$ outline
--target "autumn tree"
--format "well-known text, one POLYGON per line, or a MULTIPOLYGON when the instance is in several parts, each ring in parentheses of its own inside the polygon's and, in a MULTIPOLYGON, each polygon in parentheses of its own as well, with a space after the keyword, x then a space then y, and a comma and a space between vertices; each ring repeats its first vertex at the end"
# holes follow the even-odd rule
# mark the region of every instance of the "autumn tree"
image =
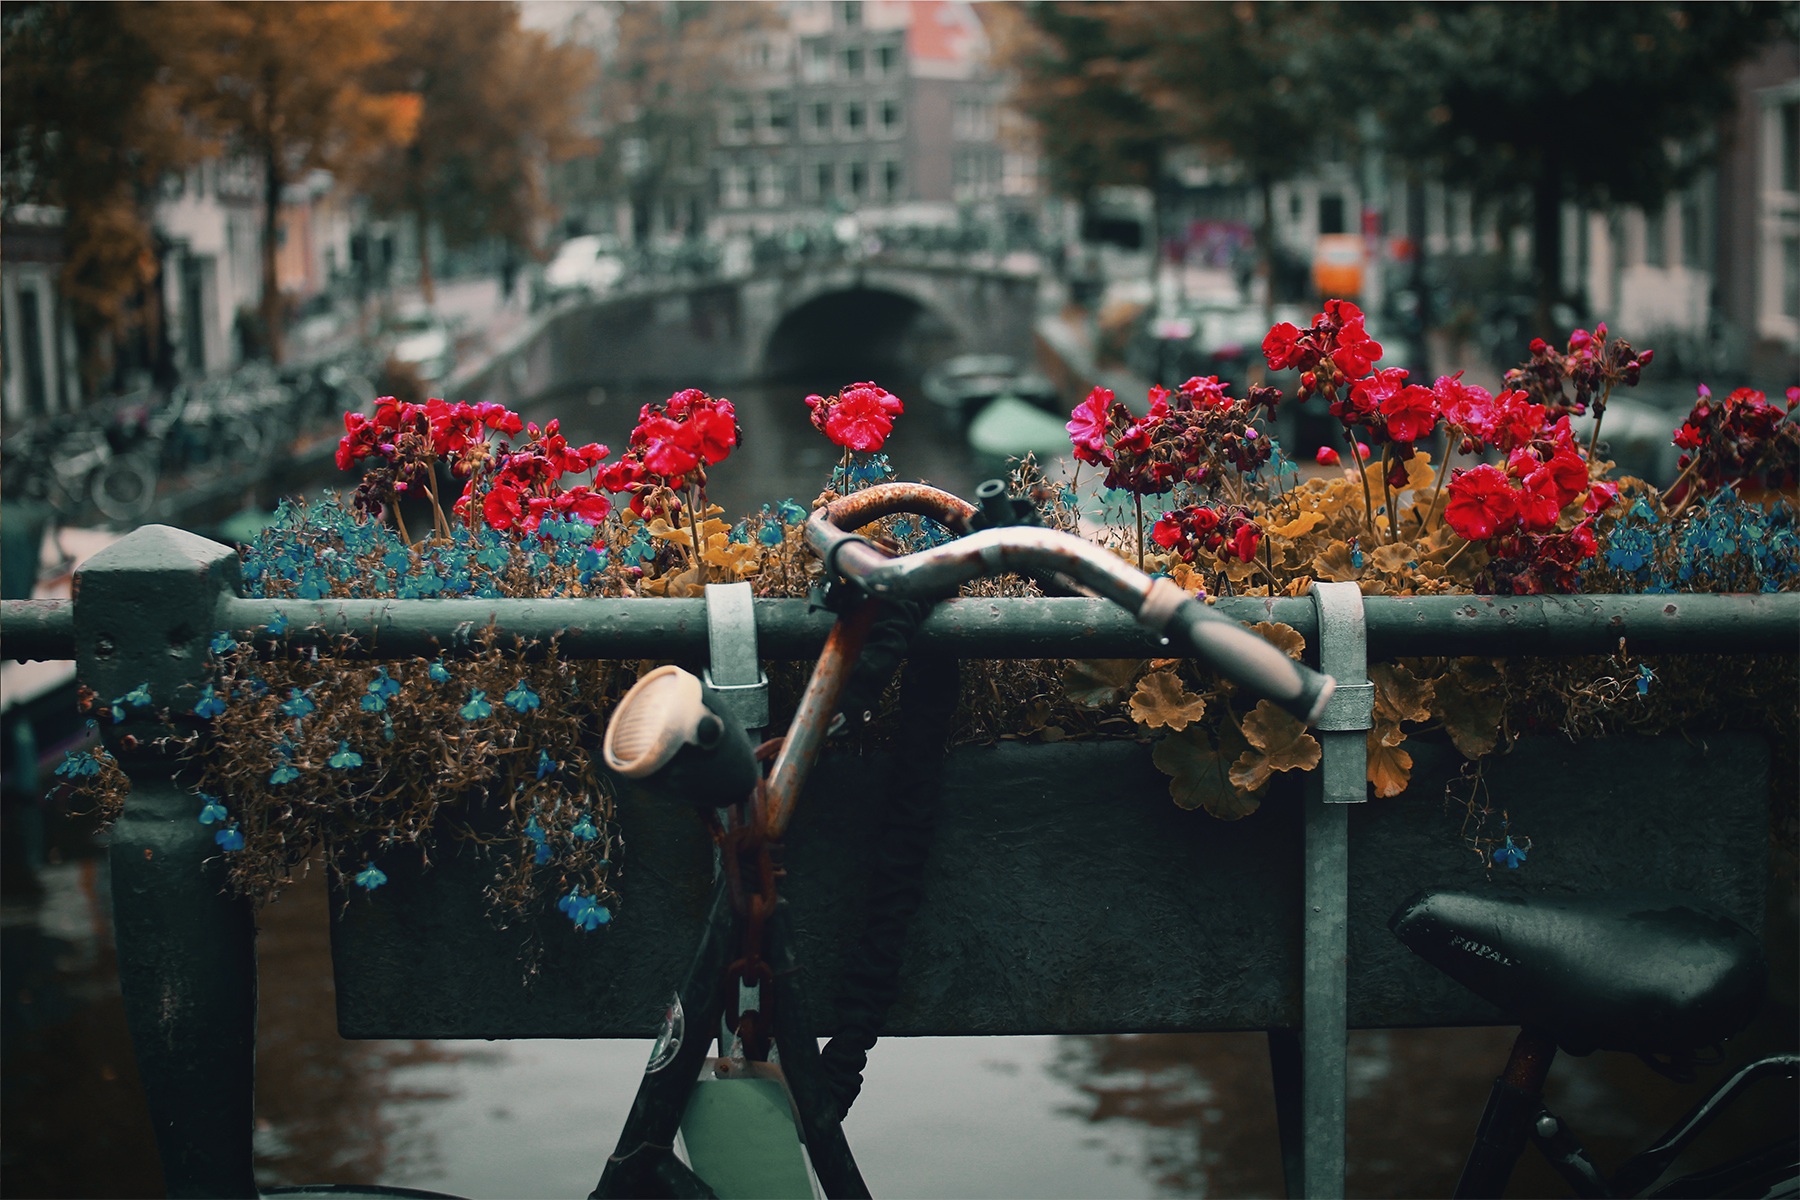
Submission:
POLYGON ((0 149, 6 205, 37 204, 61 208, 64 255, 59 291, 69 307, 79 349, 84 389, 92 393, 108 370, 112 342, 141 322, 160 318, 152 287, 159 266, 148 210, 162 175, 195 160, 208 146, 181 123, 168 89, 158 82, 159 60, 152 45, 133 27, 131 7, 115 4, 58 3, 7 4, 0 16, 5 67, 0 76, 0 149))
POLYGON ((1562 206, 1568 201, 1591 207, 1633 205, 1653 210, 1713 159, 1718 123, 1733 105, 1732 69, 1787 20, 1794 21, 1792 6, 1745 3, 1605 4, 1535 2, 1511 3, 1342 5, 1333 18, 1340 61, 1336 74, 1378 118, 1388 150, 1490 206, 1511 204, 1529 216, 1538 334, 1552 336, 1548 315, 1561 296, 1562 206))
POLYGON ((1319 67, 1330 6, 1271 3, 1034 3, 996 13, 1001 56, 1019 80, 1015 103, 1039 125, 1044 151, 1063 190, 1083 198, 1105 183, 1127 183, 1158 187, 1165 153, 1176 145, 1202 146, 1221 159, 1242 165, 1257 184, 1264 212, 1257 244, 1265 276, 1272 251, 1271 188, 1306 165, 1329 137, 1347 132, 1346 109, 1319 67))
POLYGON ((707 4, 684 0, 642 0, 615 6, 615 48, 601 75, 600 105, 607 129, 599 165, 602 187, 624 196, 630 205, 633 238, 642 242, 652 230, 654 206, 664 201, 694 200, 703 192, 707 154, 715 139, 721 103, 730 95, 736 72, 736 53, 746 35, 774 24, 773 10, 762 3, 707 4))
POLYGON ((276 260, 281 199, 286 186, 314 168, 352 176, 390 145, 405 144, 418 120, 418 96, 402 91, 379 91, 369 83, 371 74, 393 56, 390 36, 402 18, 395 5, 378 0, 296 0, 277 4, 252 0, 207 0, 207 2, 145 4, 143 26, 189 111, 219 131, 233 150, 254 157, 262 170, 264 198, 261 315, 269 356, 278 363, 281 357, 281 306, 276 260))
POLYGON ((452 247, 469 245, 494 236, 530 248, 539 225, 550 216, 544 166, 593 148, 579 127, 585 93, 597 69, 591 51, 579 46, 554 44, 546 34, 521 28, 515 3, 425 1, 401 6, 401 22, 393 34, 394 56, 376 75, 391 90, 419 96, 419 119, 410 139, 383 154, 366 190, 378 212, 412 214, 418 234, 422 290, 429 301, 434 293, 428 233, 434 225, 452 247))

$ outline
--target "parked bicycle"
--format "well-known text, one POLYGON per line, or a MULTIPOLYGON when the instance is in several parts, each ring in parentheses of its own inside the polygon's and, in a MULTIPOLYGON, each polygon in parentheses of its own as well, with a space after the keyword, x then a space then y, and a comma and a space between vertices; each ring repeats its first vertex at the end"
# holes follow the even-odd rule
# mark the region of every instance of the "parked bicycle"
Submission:
POLYGON ((1455 1194, 1459 1197, 1499 1197, 1527 1144, 1534 1144, 1577 1196, 1800 1196, 1800 1138, 1790 1137, 1698 1172, 1667 1181, 1662 1178, 1701 1133, 1761 1080, 1795 1080, 1800 1057, 1790 1052, 1757 1059, 1730 1075, 1645 1150, 1605 1176, 1568 1125, 1543 1102, 1544 1081, 1559 1049, 1578 1054, 1607 1050, 1634 1053, 1666 1077, 1688 1081, 1698 1054, 1744 1030, 1761 1006, 1768 973, 1757 937, 1722 912, 1695 898, 1661 892, 1632 892, 1553 898, 1437 892, 1417 896, 1394 915, 1390 927, 1409 948, 1522 1025, 1503 1072, 1496 1078, 1455 1194))
MULTIPOLYGON (((806 538, 835 582, 825 602, 839 614, 785 736, 752 750, 742 726, 708 706, 702 681, 672 665, 649 673, 622 699, 605 733, 604 756, 612 770, 686 797, 714 828, 722 863, 704 936, 667 1018, 617 1147, 593 1196, 712 1196, 707 1174, 729 1169, 738 1188, 802 1190, 813 1173, 827 1196, 869 1195, 840 1126, 860 1089, 862 1070, 898 992, 899 949, 920 895, 920 873, 932 836, 932 809, 959 684, 956 659, 907 652, 932 603, 975 579, 1010 573, 1034 575, 1059 592, 1084 590, 1122 605, 1178 653, 1191 654, 1309 724, 1320 716, 1336 685, 1164 578, 1154 579, 1090 542, 1030 523, 1031 508, 994 480, 980 489, 981 510, 924 484, 883 484, 843 497, 812 514, 806 538), (828 737, 865 724, 902 659, 899 772, 875 870, 873 911, 838 1001, 841 1029, 821 1052, 807 1026, 787 910, 778 893, 780 846, 804 782, 828 737), (711 1153, 706 1130, 687 1117, 697 1077, 709 1062, 712 1076, 790 1097, 800 1136, 786 1127, 787 1153, 758 1151, 752 1180, 732 1154, 711 1153), (900 558, 853 531, 901 513, 929 518, 962 537, 900 558), (678 1133, 693 1165, 675 1156, 678 1133), (724 1053, 707 1059, 715 1036, 724 1053)), ((738 1148, 750 1133, 737 1121, 729 1136, 738 1148)))

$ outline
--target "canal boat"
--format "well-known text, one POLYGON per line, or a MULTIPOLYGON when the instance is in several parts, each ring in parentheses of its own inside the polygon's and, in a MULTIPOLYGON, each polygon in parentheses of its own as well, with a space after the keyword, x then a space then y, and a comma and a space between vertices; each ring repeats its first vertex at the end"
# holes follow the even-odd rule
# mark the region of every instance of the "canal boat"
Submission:
POLYGON ((973 354, 953 357, 929 369, 921 379, 921 391, 929 401, 942 410, 953 414, 965 425, 997 397, 1009 395, 1049 412, 1059 408, 1060 398, 1053 383, 1042 374, 1026 367, 1013 357, 999 354, 973 354))

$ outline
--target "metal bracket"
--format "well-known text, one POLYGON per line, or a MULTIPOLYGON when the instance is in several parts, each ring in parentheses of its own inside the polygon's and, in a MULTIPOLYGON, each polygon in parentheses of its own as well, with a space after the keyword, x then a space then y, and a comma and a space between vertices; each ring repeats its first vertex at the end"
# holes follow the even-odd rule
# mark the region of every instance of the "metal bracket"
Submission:
POLYGON ((1311 593, 1319 613, 1318 666, 1337 680, 1337 689, 1315 729, 1323 753, 1319 771, 1309 785, 1304 808, 1302 1023, 1299 1039, 1299 1178, 1289 1192, 1307 1197, 1334 1197, 1344 1195, 1347 1093, 1348 805, 1366 800, 1366 731, 1373 722, 1373 686, 1367 678, 1367 645, 1362 593, 1355 582, 1316 583, 1311 593))
POLYGON ((705 591, 710 662, 701 677, 706 703, 716 711, 735 720, 748 731, 759 734, 769 722, 768 680, 759 665, 752 587, 747 582, 707 585, 705 591))

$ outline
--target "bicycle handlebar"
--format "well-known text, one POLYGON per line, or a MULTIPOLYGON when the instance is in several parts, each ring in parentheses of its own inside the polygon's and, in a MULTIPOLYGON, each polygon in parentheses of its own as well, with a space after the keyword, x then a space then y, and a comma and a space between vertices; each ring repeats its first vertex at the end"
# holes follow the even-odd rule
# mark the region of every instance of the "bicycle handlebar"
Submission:
POLYGON ((949 494, 919 483, 878 484, 835 501, 810 515, 804 531, 809 545, 830 570, 876 597, 921 598, 943 593, 974 579, 1008 573, 1048 573, 1064 576, 1133 613, 1140 623, 1310 726, 1318 720, 1336 687, 1334 680, 1299 663, 1242 625, 1218 614, 1166 578, 1154 579, 1100 547, 1061 531, 1019 525, 968 533, 973 507, 949 494), (953 542, 896 558, 851 531, 880 518, 902 512, 926 516, 963 535, 953 542))

